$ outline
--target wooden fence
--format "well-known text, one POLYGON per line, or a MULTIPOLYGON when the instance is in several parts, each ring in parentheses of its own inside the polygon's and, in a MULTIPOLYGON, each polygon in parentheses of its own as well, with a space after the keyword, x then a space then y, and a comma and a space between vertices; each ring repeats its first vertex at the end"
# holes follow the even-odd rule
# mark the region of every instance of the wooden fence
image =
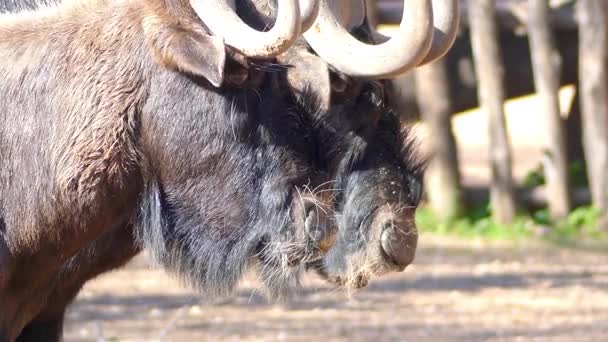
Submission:
MULTIPOLYGON (((530 84, 529 91, 537 93, 542 104, 543 117, 549 138, 542 161, 546 183, 545 200, 555 221, 564 219, 577 201, 572 200, 572 191, 568 177, 568 167, 574 146, 580 145, 584 153, 592 203, 606 218, 608 211, 608 179, 605 175, 608 169, 608 84, 607 65, 608 31, 607 26, 608 2, 600 0, 462 0, 462 7, 462 40, 467 46, 455 49, 469 49, 475 84, 469 93, 489 120, 488 134, 490 138, 489 158, 492 177, 489 186, 491 205, 495 221, 507 223, 512 220, 518 208, 526 205, 517 195, 511 171, 511 154, 503 109, 505 100, 522 84, 530 84), (576 84, 580 124, 564 122, 560 114, 558 90, 565 82, 576 84), (512 57, 524 51, 511 51, 515 45, 505 44, 505 32, 524 39, 527 45, 525 50, 530 68, 516 71, 517 79, 505 79, 505 69, 522 67, 518 65, 511 66, 512 57), (573 128, 582 128, 582 134, 573 134, 569 131, 573 128)), ((432 206, 441 218, 450 219, 461 215, 466 201, 460 180, 459 165, 454 135, 449 124, 455 107, 461 106, 463 95, 454 85, 454 65, 450 59, 456 54, 451 52, 446 58, 417 70, 415 77, 415 87, 401 92, 406 103, 412 96, 422 119, 426 123, 433 140, 431 165, 427 177, 427 193, 432 206), (438 95, 430 98, 421 95, 430 93, 438 95)), ((373 22, 379 24, 399 23, 402 0, 368 0, 368 6, 374 14, 373 22)))

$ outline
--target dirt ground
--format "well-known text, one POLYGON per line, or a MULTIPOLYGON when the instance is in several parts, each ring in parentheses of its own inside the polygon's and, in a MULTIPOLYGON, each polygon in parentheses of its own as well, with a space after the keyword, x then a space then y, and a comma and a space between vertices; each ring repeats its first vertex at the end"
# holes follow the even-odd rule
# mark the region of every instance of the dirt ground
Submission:
POLYGON ((205 299, 165 275, 163 271, 149 265, 144 255, 126 268, 101 277, 88 284, 67 315, 66 341, 315 341, 608 341, 608 266, 605 262, 607 255, 596 252, 557 248, 543 245, 519 245, 460 241, 452 238, 422 235, 416 262, 404 272, 373 281, 367 288, 349 296, 326 285, 314 276, 307 276, 302 290, 286 305, 270 304, 259 291, 256 280, 248 276, 234 297, 205 299))

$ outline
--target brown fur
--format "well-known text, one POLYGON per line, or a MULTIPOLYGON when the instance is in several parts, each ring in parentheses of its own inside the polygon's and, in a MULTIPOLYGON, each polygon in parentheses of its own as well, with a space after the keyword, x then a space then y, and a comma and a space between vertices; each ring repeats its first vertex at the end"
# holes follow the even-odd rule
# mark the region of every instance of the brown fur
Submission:
MULTIPOLYGON (((6 245, 10 257, 0 256, 0 301, 3 313, 0 318, 0 333, 12 341, 27 322, 34 318, 52 293, 54 286, 62 281, 61 269, 66 269, 70 258, 87 245, 94 246, 97 238, 110 227, 117 229, 124 226, 135 211, 136 198, 143 188, 140 179, 140 152, 137 147, 138 114, 148 95, 148 75, 155 67, 154 62, 168 68, 204 78, 218 85, 222 82, 224 74, 225 48, 222 42, 206 33, 186 1, 140 0, 132 1, 90 0, 72 2, 30 13, 26 12, 0 16, 0 76, 2 80, 3 108, 12 107, 11 102, 28 102, 20 117, 5 112, 5 130, 0 129, 0 145, 19 139, 25 146, 0 153, 0 162, 10 159, 16 160, 14 168, 34 166, 35 170, 0 169, 0 180, 14 185, 12 190, 24 194, 24 198, 10 209, 0 201, 0 211, 9 210, 13 215, 7 219, 7 232, 0 231, 0 243, 6 245), (46 105, 55 108, 59 118, 39 117, 46 105), (41 143, 36 153, 23 153, 29 141, 41 143), (21 129, 14 131, 7 130, 12 125, 21 129), (38 187, 36 194, 30 191, 32 187, 38 187), (42 96, 35 101, 27 100, 42 96)), ((75 281, 75 292, 81 284, 75 281)))

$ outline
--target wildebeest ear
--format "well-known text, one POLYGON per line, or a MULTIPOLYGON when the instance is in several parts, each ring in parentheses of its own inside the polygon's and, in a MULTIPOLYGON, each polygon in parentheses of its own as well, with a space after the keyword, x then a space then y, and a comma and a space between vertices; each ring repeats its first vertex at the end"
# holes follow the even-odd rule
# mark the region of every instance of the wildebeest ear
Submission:
POLYGON ((166 24, 148 17, 143 26, 146 38, 153 56, 162 66, 205 78, 215 87, 220 87, 224 80, 224 76, 226 60, 226 47, 223 40, 219 37, 212 35, 193 25, 187 28, 171 24, 166 24))

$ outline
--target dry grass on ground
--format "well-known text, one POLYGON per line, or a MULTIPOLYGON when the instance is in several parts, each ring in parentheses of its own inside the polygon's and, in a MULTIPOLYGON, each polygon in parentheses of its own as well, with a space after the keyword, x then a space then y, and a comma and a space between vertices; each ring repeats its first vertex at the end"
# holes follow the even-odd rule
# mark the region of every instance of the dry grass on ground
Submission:
POLYGON ((608 341, 608 267, 605 263, 606 255, 537 245, 508 245, 467 242, 450 238, 423 235, 416 263, 405 272, 378 280, 349 299, 345 294, 330 288, 313 276, 307 277, 303 291, 287 306, 270 305, 257 290, 258 284, 249 278, 232 298, 203 300, 165 275, 162 271, 147 265, 145 258, 141 258, 127 268, 102 277, 88 284, 68 314, 66 342, 95 341, 102 335, 107 341, 305 341, 317 340, 334 341, 608 341))

